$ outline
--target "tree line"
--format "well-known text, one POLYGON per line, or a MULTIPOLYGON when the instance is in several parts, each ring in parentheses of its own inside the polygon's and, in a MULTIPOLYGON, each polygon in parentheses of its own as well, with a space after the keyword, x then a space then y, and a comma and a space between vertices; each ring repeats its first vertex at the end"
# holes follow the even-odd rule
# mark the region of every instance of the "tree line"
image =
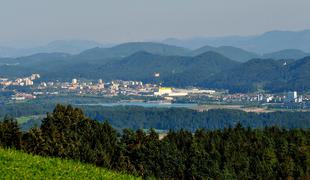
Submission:
POLYGON ((107 121, 101 123, 85 116, 81 109, 70 106, 57 105, 52 113, 48 113, 41 126, 32 128, 27 132, 21 132, 17 123, 13 118, 5 117, 0 123, 0 146, 7 148, 15 148, 32 154, 72 159, 119 171, 125 171, 132 174, 144 177, 153 177, 163 179, 278 179, 297 178, 306 179, 310 177, 310 129, 294 129, 288 130, 277 127, 267 127, 259 129, 245 128, 238 122, 235 127, 230 127, 219 130, 212 130, 198 129, 194 132, 182 129, 177 131, 171 130, 163 136, 158 134, 153 128, 146 132, 141 130, 124 129, 122 133, 118 133, 107 121))
POLYGON ((85 111, 85 114, 93 119, 103 122, 106 120, 114 127, 118 129, 129 128, 136 130, 139 129, 148 129, 152 128, 164 130, 170 130, 168 129, 176 130, 185 129, 194 133, 199 128, 203 128, 207 130, 212 130, 223 129, 230 126, 234 127, 237 123, 241 123, 243 127, 262 128, 266 126, 277 126, 288 129, 299 128, 310 128, 310 112, 280 112, 262 113, 246 112, 241 110, 223 109, 213 109, 203 112, 199 112, 195 110, 183 108, 154 108, 132 107, 112 107, 90 106, 84 106, 80 107, 85 111))
MULTIPOLYGON (((239 121, 244 127, 261 128, 268 126, 277 126, 288 129, 299 128, 310 128, 310 112, 279 112, 261 113, 245 112, 241 110, 221 109, 215 109, 203 112, 184 108, 147 108, 135 106, 104 107, 99 105, 97 106, 74 106, 77 107, 82 108, 86 116, 98 121, 103 122, 107 120, 113 127, 120 131, 125 128, 129 128, 134 130, 141 129, 148 129, 152 128, 164 130, 179 130, 183 128, 192 132, 199 128, 203 128, 209 130, 223 129, 224 127, 235 126, 239 121)), ((0 105, 0 117, 3 117, 7 114, 14 117, 17 117, 33 115, 39 115, 41 116, 53 110, 56 105, 53 99, 53 102, 45 103, 43 101, 26 103, 0 105)), ((42 119, 34 119, 21 125, 23 130, 28 130, 35 125, 40 125, 42 119)))

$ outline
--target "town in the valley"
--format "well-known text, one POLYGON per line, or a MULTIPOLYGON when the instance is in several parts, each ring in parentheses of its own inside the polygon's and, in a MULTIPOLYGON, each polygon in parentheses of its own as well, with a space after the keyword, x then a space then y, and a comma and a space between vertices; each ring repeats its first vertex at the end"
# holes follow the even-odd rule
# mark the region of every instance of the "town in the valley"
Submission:
POLYGON ((135 101, 135 97, 140 100, 152 98, 153 102, 164 103, 176 103, 180 102, 185 103, 194 103, 220 105, 225 105, 229 107, 233 107, 233 105, 258 106, 263 106, 271 108, 296 109, 310 109, 310 94, 300 94, 296 91, 291 91, 273 94, 273 93, 260 92, 250 93, 230 93, 226 90, 204 89, 193 87, 184 88, 164 87, 159 84, 150 84, 139 81, 133 81, 115 80, 108 82, 104 82, 101 78, 96 81, 84 80, 76 78, 72 79, 70 82, 54 81, 42 81, 40 74, 33 74, 29 76, 11 79, 9 78, 0 78, 0 104, 11 102, 18 102, 37 99, 48 96, 60 96, 73 95, 81 97, 85 96, 108 97, 116 97, 120 96, 124 98, 129 97, 131 101, 135 101))

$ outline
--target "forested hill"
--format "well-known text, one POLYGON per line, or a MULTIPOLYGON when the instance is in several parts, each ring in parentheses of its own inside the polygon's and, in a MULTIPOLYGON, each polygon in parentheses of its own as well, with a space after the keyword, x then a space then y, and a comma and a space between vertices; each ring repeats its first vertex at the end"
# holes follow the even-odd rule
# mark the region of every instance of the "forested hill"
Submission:
POLYGON ((278 51, 270 53, 267 53, 262 56, 262 58, 269 59, 297 59, 301 59, 307 56, 310 56, 310 53, 307 53, 303 51, 296 49, 286 49, 284 50, 278 51))
MULTIPOLYGON (((208 51, 195 56, 188 55, 189 51, 183 48, 153 43, 128 43, 110 48, 98 48, 87 51, 78 55, 71 55, 62 53, 38 54, 30 56, 17 58, 4 58, 0 59, 0 76, 15 78, 29 75, 32 73, 38 73, 42 76, 41 81, 56 81, 54 80, 68 81, 74 78, 81 78, 95 80, 102 79, 106 81, 118 79, 127 80, 140 80, 146 83, 151 83, 155 81, 153 74, 158 71, 161 75, 159 80, 166 86, 175 86, 179 87, 194 86, 198 86, 206 88, 227 89, 233 92, 244 92, 255 91, 259 89, 274 92, 279 92, 294 90, 301 91, 305 91, 309 89, 310 76, 309 63, 310 57, 306 57, 299 60, 293 60, 253 59, 243 63, 238 62, 222 55, 219 51, 225 51, 230 55, 232 47, 210 48, 218 52, 208 51)), ((284 51, 283 54, 292 52, 298 54, 296 51, 284 51)), ((269 56, 279 56, 280 52, 269 56)), ((245 58, 250 53, 245 53, 245 58)), ((244 52, 239 49, 238 52, 244 52)))
MULTIPOLYGON (((65 58, 61 55, 57 54, 43 54, 39 56, 52 57, 49 59, 46 58, 38 63, 37 58, 33 57, 22 58, 18 59, 4 60, 2 66, 0 63, 0 76, 15 76, 29 74, 35 72, 40 73, 43 80, 54 80, 58 79, 63 80, 68 80, 79 77, 90 79, 97 79, 101 78, 105 80, 117 79, 132 80, 142 80, 145 82, 152 82, 154 79, 153 74, 157 72, 161 73, 161 77, 165 80, 171 80, 174 75, 179 76, 180 73, 184 73, 184 77, 193 75, 198 76, 202 81, 213 74, 232 68, 240 63, 231 60, 217 53, 209 52, 194 57, 186 56, 168 56, 153 54, 148 52, 140 51, 124 58, 101 59, 88 60, 72 56, 65 58)), ((199 83, 190 77, 186 81, 191 81, 191 84, 195 84, 199 83)), ((181 80, 179 85, 190 83, 184 82, 181 80)))
POLYGON ((133 79, 140 80, 147 82, 151 82, 155 79, 153 75, 155 72, 159 72, 161 76, 161 80, 167 85, 183 86, 188 85, 195 85, 211 76, 216 73, 233 68, 239 64, 219 54, 212 52, 208 52, 198 56, 193 57, 171 56, 164 56, 156 55, 144 52, 139 52, 120 61, 113 62, 105 66, 99 67, 99 72, 101 72, 103 77, 108 77, 129 80, 133 79))
POLYGON ((211 51, 216 52, 225 56, 236 61, 243 62, 245 62, 251 59, 257 58, 260 57, 258 54, 251 52, 238 48, 230 46, 224 46, 216 47, 208 46, 204 46, 200 48, 193 51, 192 54, 193 55, 198 55, 202 54, 206 52, 210 52, 211 51))
MULTIPOLYGON (((310 156, 309 129, 295 129, 289 130, 273 127, 257 129, 245 128, 238 123, 233 127, 215 131, 207 131, 203 129, 197 129, 194 133, 185 130, 171 131, 160 137, 153 128, 146 132, 141 129, 134 131, 130 129, 126 129, 120 134, 106 122, 99 123, 85 116, 80 109, 69 106, 57 105, 53 112, 44 119, 41 127, 33 128, 26 132, 21 132, 15 120, 7 118, 0 122, 0 146, 4 148, 12 148, 32 154, 70 159, 83 162, 118 171, 140 176, 144 178, 171 179, 310 179, 310 156)), ((4 162, 8 165, 13 162, 24 163, 23 167, 33 164, 29 158, 30 162, 18 161, 12 157, 0 157, 0 162, 4 162)), ((54 166, 63 167, 65 172, 70 167, 65 163, 59 166, 60 160, 54 166)), ((19 164, 0 174, 0 176, 14 169, 21 169, 19 164)), ((44 172, 49 172, 50 168, 42 165, 39 169, 47 168, 44 172)), ((101 173, 99 168, 92 175, 96 176, 101 173)), ((80 165, 79 173, 83 174, 84 170, 80 165)), ((31 169, 38 170, 37 164, 31 169)), ((116 174, 114 178, 123 177, 116 174)), ((88 171, 93 172, 94 168, 88 171)))
POLYGON ((200 85, 206 87, 221 88, 228 89, 233 92, 245 92, 254 91, 258 89, 263 89, 275 92, 280 92, 292 90, 305 91, 310 90, 310 57, 308 57, 295 61, 278 61, 270 59, 255 59, 247 62, 229 71, 225 71, 211 77, 200 85))
POLYGON ((190 50, 183 48, 175 46, 157 43, 149 42, 129 42, 131 43, 126 43, 122 44, 109 48, 95 48, 87 50, 78 55, 81 58, 95 59, 100 58, 100 59, 111 58, 120 57, 120 58, 129 56, 140 51, 144 51, 149 53, 161 55, 180 55, 180 56, 188 54, 190 50))

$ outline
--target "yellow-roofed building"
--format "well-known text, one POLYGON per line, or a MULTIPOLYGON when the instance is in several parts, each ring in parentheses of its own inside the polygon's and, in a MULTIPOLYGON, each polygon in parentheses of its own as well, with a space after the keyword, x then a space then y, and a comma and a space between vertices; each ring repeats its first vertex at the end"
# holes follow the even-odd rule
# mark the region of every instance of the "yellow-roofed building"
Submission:
POLYGON ((177 97, 186 96, 189 94, 186 92, 173 90, 175 89, 168 87, 162 87, 160 88, 159 89, 159 90, 155 92, 154 93, 155 96, 162 96, 177 97))
POLYGON ((160 87, 158 91, 153 93, 155 94, 153 95, 158 96, 162 96, 163 95, 172 93, 172 88, 168 87, 160 87))

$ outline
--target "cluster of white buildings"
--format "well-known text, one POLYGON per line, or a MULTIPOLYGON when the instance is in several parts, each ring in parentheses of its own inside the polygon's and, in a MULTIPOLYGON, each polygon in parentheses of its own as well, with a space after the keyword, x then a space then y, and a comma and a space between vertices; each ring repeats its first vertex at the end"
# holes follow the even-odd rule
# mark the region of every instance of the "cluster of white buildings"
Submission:
POLYGON ((219 96, 223 96, 220 99, 225 102, 239 102, 246 101, 251 102, 270 103, 300 103, 304 101, 304 100, 307 101, 307 96, 303 97, 304 96, 298 96, 297 91, 293 91, 282 94, 275 94, 251 93, 245 94, 241 93, 233 94, 224 94, 219 96))
POLYGON ((303 102, 303 98, 302 96, 298 96, 298 95, 297 91, 290 91, 292 92, 288 92, 285 97, 284 102, 289 103, 299 103, 303 102))
POLYGON ((5 86, 30 86, 34 85, 34 82, 33 81, 40 78, 40 75, 38 74, 32 74, 32 75, 28 77, 18 78, 14 80, 10 80, 6 78, 1 78, 0 81, 0 85, 5 86))
POLYGON ((271 103, 269 102, 279 101, 279 98, 275 98, 274 95, 269 94, 265 95, 261 94, 258 94, 257 97, 256 97, 253 99, 252 98, 252 102, 254 99, 254 101, 262 102, 271 103))
POLYGON ((141 81, 124 81, 120 80, 108 82, 106 83, 101 79, 99 79, 96 83, 89 81, 82 81, 75 78, 68 82, 42 82, 38 87, 38 89, 43 91, 46 90, 52 90, 52 89, 56 91, 63 92, 85 94, 100 94, 110 96, 115 96, 120 94, 127 95, 138 95, 139 92, 148 92, 149 88, 148 84, 144 85, 141 81))

